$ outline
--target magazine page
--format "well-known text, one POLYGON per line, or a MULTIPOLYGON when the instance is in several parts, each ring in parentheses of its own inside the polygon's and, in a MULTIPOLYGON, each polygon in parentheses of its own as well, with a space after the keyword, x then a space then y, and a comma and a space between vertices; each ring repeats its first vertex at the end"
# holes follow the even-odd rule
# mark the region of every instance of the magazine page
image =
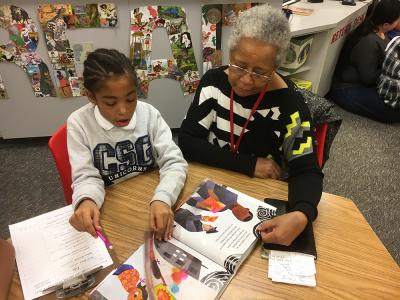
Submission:
POLYGON ((217 184, 211 180, 207 179, 201 183, 197 189, 182 206, 175 211, 174 221, 175 220, 173 235, 176 239, 222 266, 226 268, 229 272, 233 273, 235 268, 249 251, 260 236, 256 228, 263 220, 271 218, 271 215, 277 208, 230 188, 217 184))
POLYGON ((143 245, 123 264, 118 268, 112 272, 106 278, 90 295, 91 300, 145 299, 216 299, 223 290, 231 278, 232 275, 224 269, 205 257, 194 251, 173 238, 167 242, 152 241, 150 251, 143 245), (154 296, 150 295, 151 291, 154 296))

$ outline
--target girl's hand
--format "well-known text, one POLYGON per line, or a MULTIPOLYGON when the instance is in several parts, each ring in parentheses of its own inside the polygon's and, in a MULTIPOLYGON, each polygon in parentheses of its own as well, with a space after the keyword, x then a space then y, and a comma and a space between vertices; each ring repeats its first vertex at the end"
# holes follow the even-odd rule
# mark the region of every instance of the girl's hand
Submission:
POLYGON ((93 200, 87 198, 81 202, 71 217, 69 221, 72 226, 78 231, 83 232, 87 232, 96 238, 97 236, 96 230, 100 230, 101 228, 99 221, 100 219, 100 213, 99 209, 93 200))
POLYGON ((299 211, 296 211, 281 215, 270 220, 266 220, 258 226, 258 230, 260 231, 263 242, 268 243, 280 244, 282 245, 289 246, 293 241, 305 228, 307 224, 308 220, 305 214, 299 211))
POLYGON ((173 227, 173 213, 169 205, 159 200, 154 200, 150 206, 150 227, 154 230, 155 234, 155 238, 160 241, 163 240, 167 240, 171 239, 172 235, 173 227))

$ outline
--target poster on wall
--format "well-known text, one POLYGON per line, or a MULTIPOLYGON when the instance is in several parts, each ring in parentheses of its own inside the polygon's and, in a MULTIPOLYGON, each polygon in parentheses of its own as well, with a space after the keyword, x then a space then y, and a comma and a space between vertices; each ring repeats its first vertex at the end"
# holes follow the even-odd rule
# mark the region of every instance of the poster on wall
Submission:
MULTIPOLYGON (((0 45, 0 63, 7 62, 15 64, 25 71, 29 78, 36 97, 56 96, 54 87, 48 67, 42 60, 40 56, 36 51, 38 43, 38 31, 36 26, 32 21, 27 12, 23 9, 14 5, 0 5, 0 26, 8 31, 10 41, 4 45, 0 45)), ((0 93, 0 99, 6 97, 7 93, 3 82, 1 82, 0 93)))
POLYGON ((187 95, 195 91, 199 83, 200 78, 195 58, 191 36, 188 28, 185 10, 181 7, 175 6, 148 6, 134 8, 131 12, 130 55, 133 64, 137 73, 140 84, 139 89, 139 97, 148 97, 149 81, 160 78, 169 78, 180 82, 184 95, 187 95), (153 30, 157 28, 165 28, 168 35, 169 41, 173 56, 172 58, 164 59, 151 59, 152 40, 153 30))
POLYGON ((112 3, 99 3, 97 4, 54 4, 40 5, 38 8, 38 15, 45 37, 46 45, 53 70, 53 74, 56 81, 57 92, 60 97, 78 97, 83 95, 81 79, 76 72, 75 63, 83 63, 88 53, 93 50, 93 45, 90 43, 75 44, 72 48, 66 36, 66 29, 93 28, 103 28, 114 27, 118 24, 117 10, 116 5, 112 3))
POLYGON ((202 41, 203 75, 207 70, 222 66, 221 36, 223 26, 229 26, 234 25, 239 14, 244 11, 259 3, 238 3, 236 4, 218 4, 202 5, 202 36, 201 34, 202 41))

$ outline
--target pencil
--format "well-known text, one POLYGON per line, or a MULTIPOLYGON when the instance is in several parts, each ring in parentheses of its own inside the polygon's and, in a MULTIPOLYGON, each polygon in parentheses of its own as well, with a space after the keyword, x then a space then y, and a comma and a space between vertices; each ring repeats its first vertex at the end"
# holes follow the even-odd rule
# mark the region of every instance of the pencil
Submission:
POLYGON ((101 231, 96 229, 96 232, 99 238, 103 241, 105 245, 108 249, 112 249, 113 248, 111 243, 110 242, 101 231))

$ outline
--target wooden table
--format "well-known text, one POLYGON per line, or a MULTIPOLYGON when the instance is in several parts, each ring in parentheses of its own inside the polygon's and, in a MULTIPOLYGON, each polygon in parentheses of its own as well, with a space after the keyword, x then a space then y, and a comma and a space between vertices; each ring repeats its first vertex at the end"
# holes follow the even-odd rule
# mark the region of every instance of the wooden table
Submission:
MULTIPOLYGON (((221 299, 325 299, 329 298, 340 299, 400 299, 400 269, 352 201, 335 195, 324 193, 319 206, 319 217, 314 223, 314 227, 318 256, 316 263, 317 273, 317 287, 315 288, 276 283, 267 278, 267 260, 260 258, 261 249, 258 245, 251 255, 242 266, 223 294, 221 299)), ((143 243, 144 231, 148 229, 149 203, 159 179, 157 170, 126 181, 107 189, 106 200, 102 210, 102 225, 113 245, 118 259, 123 262, 143 243)), ((190 195, 197 185, 205 178, 210 178, 259 199, 267 197, 287 199, 287 184, 279 181, 250 178, 241 174, 191 163, 186 184, 181 194, 179 201, 190 195)), ((9 299, 23 299, 18 276, 15 275, 9 299)))

